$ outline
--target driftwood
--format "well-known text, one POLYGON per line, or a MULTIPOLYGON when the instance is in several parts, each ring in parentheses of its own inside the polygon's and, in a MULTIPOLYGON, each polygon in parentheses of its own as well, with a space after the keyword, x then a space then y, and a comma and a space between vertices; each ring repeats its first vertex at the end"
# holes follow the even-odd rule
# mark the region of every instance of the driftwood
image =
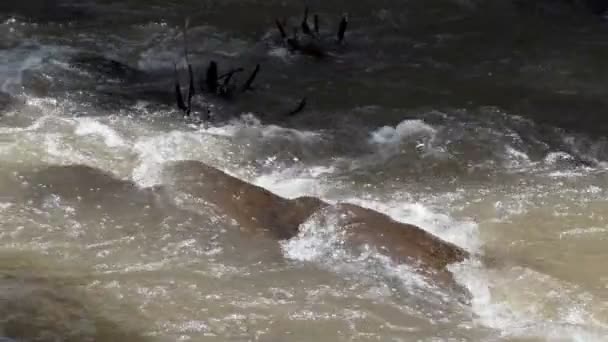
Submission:
MULTIPOLYGON (((300 24, 300 28, 306 39, 299 38, 299 29, 295 26, 292 31, 293 35, 289 36, 286 29, 286 20, 275 20, 275 24, 283 42, 291 52, 312 56, 318 58, 322 58, 327 56, 327 38, 322 35, 320 31, 320 26, 318 13, 313 15, 313 29, 309 24, 309 8, 306 6, 303 18, 300 24)), ((341 19, 336 32, 335 44, 340 45, 344 43, 348 25, 348 17, 345 13, 341 19)))
MULTIPOLYGON (((237 75, 245 71, 243 67, 232 68, 220 75, 219 63, 211 59, 204 74, 199 80, 199 89, 201 94, 211 95, 224 100, 234 100, 238 95, 255 89, 253 85, 261 69, 261 65, 257 64, 249 75, 244 83, 239 84, 237 80, 237 75)), ((174 88, 176 103, 177 107, 184 113, 186 117, 190 117, 193 111, 192 104, 192 99, 196 93, 195 84, 195 73, 189 60, 188 51, 188 41, 187 37, 188 19, 184 27, 184 58, 187 66, 188 74, 188 82, 189 86, 187 96, 183 95, 179 78, 179 71, 175 62, 175 83, 174 88)), ((294 109, 285 112, 284 116, 292 116, 303 111, 306 105, 306 98, 302 98, 294 109)))
MULTIPOLYGON (((243 67, 234 68, 219 76, 219 67, 217 61, 210 61, 204 76, 200 80, 199 85, 201 93, 211 94, 224 99, 231 99, 238 93, 242 93, 253 90, 253 84, 261 68, 260 64, 257 64, 245 82, 239 86, 236 80, 236 75, 244 71, 243 67)), ((187 34, 190 20, 186 19, 183 31, 184 43, 184 58, 188 72, 188 88, 187 103, 184 99, 181 88, 177 63, 175 63, 175 93, 177 107, 187 115, 185 116, 190 116, 192 112, 192 98, 196 95, 195 82, 195 73, 189 59, 188 41, 187 34)))

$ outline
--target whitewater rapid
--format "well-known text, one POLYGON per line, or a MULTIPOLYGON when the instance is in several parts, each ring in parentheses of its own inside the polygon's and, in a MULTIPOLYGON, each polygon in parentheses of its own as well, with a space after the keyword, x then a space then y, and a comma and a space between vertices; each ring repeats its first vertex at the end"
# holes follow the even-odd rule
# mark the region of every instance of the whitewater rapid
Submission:
MULTIPOLYGON (((373 168, 405 154, 445 161, 454 153, 441 135, 446 127, 426 123, 424 119, 404 120, 395 127, 385 126, 368 132, 369 152, 358 160, 332 159, 305 163, 302 150, 321 149, 332 140, 331 133, 306 131, 263 124, 250 114, 219 127, 202 127, 176 124, 174 129, 155 128, 155 122, 111 114, 99 117, 74 117, 65 113, 61 103, 47 99, 27 99, 29 110, 35 113, 45 113, 24 127, 1 127, 0 132, 3 141, 0 156, 4 165, 57 165, 84 164, 109 172, 119 178, 132 180, 143 187, 161 184, 160 172, 164 163, 179 160, 199 160, 288 198, 308 195, 321 197, 332 202, 344 201, 371 208, 387 214, 397 221, 415 224, 474 253, 484 253, 484 240, 479 221, 507 222, 513 217, 526 212, 529 198, 538 194, 515 193, 494 202, 491 217, 466 217, 466 207, 487 198, 483 189, 461 187, 442 193, 412 192, 408 181, 401 187, 391 184, 388 189, 372 183, 356 184, 348 179, 348 173, 358 169, 373 168), (278 145, 296 147, 288 153, 276 154, 274 148, 278 145)), ((550 340, 603 340, 607 328, 598 311, 592 307, 597 297, 573 285, 509 260, 513 265, 497 269, 488 268, 481 260, 472 260, 450 267, 456 279, 472 293, 471 307, 457 305, 462 314, 471 318, 462 322, 469 329, 484 327, 498 330, 498 336, 546 338, 550 340), (547 313, 547 305, 557 308, 554 313, 547 313)), ((341 247, 341 240, 331 222, 316 223, 314 217, 305 223, 299 236, 281 244, 282 254, 289 260, 313 264, 345 277, 371 278, 379 287, 390 278, 403 291, 439 306, 452 304, 449 297, 406 265, 395 265, 372 249, 355 258, 341 247)), ((490 162, 500 163, 510 172, 526 172, 541 179, 592 178, 600 169, 585 167, 564 170, 550 166, 570 158, 563 151, 550 152, 539 161, 533 161, 523 152, 506 145, 498 159, 490 162)), ((580 228, 559 233, 560 239, 577 238, 581 234, 604 234, 605 228, 580 228)), ((133 267, 156 268, 150 264, 125 268, 123 272, 133 272, 133 267)), ((604 194, 605 190, 593 185, 589 192, 604 194)), ((193 240, 184 244, 179 248, 195 248, 193 240)), ((441 320, 442 315, 431 310, 427 313, 441 320)), ((5 211, 14 204, 3 203, 1 210, 5 211)), ((113 245, 121 241, 108 241, 99 243, 113 245)), ((168 113, 150 113, 163 118, 168 113)))

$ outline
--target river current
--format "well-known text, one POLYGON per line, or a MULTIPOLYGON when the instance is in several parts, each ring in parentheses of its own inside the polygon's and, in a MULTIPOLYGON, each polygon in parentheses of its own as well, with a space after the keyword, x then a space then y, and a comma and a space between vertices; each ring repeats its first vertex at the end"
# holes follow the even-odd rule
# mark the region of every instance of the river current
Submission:
POLYGON ((509 1, 308 1, 311 12, 320 13, 321 30, 333 38, 343 12, 348 12, 349 24, 344 45, 322 60, 291 53, 276 40, 275 17, 300 22, 305 4, 295 1, 230 0, 226 1, 2 1, 0 15, 0 337, 22 341, 608 341, 608 142, 604 136, 608 129, 608 26, 582 6, 538 1, 520 7, 509 1), (331 221, 306 221, 299 236, 279 243, 241 234, 230 218, 221 217, 188 194, 176 194, 168 206, 141 194, 140 188, 165 185, 162 169, 167 162, 196 159, 289 199, 310 194, 332 203, 347 202, 371 208, 402 222, 414 224, 479 256, 449 267, 457 282, 471 293, 470 303, 462 303, 406 265, 397 265, 371 250, 355 257, 342 247, 331 221), (183 26, 188 17, 188 57, 199 74, 212 58, 223 68, 262 66, 254 90, 231 101, 196 97, 195 106, 212 109, 214 119, 203 123, 186 120, 173 102, 174 63, 178 63, 180 82, 186 87, 183 26), (41 174, 47 166, 87 165, 112 176, 109 180, 76 175, 70 167, 41 174), (132 77, 84 57, 96 56, 126 64, 147 77, 132 77), (306 96, 305 110, 292 116, 282 115, 306 96), (131 180, 138 188, 117 190, 116 181, 131 180), (65 197, 66 189, 85 189, 86 196, 65 197), (51 181, 66 187, 61 191, 44 186, 51 181))

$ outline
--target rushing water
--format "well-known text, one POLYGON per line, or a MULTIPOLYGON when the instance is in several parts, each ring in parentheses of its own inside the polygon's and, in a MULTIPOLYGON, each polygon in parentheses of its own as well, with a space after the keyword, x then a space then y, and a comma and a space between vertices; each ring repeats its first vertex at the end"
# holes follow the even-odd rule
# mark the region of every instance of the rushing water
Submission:
POLYGON ((323 28, 333 35, 342 12, 349 12, 350 24, 346 45, 325 61, 290 54, 275 42, 274 17, 287 17, 298 22, 304 5, 295 1, 21 1, 2 1, 0 12, 0 336, 27 341, 608 341, 608 191, 608 142, 603 136, 608 130, 608 28, 581 6, 535 1, 517 7, 508 1, 308 1, 321 16, 323 28), (310 194, 332 202, 346 201, 375 209, 403 222, 412 223, 492 261, 472 260, 450 267, 457 281, 472 293, 471 303, 460 303, 404 265, 395 265, 371 251, 355 257, 341 248, 331 221, 306 221, 301 235, 283 243, 250 237, 187 194, 176 194, 171 203, 161 203, 139 188, 121 188, 119 180, 131 180, 142 188, 168 183, 162 175, 163 164, 176 160, 199 160, 289 198, 310 194), (173 63, 183 57, 181 25, 189 16, 189 58, 198 67, 213 57, 222 67, 263 65, 256 89, 233 103, 211 100, 215 121, 201 125, 185 122, 172 103, 173 63), (153 79, 121 80, 93 66, 70 63, 83 52, 112 58, 154 75, 153 79), (77 175, 69 168, 40 173, 46 165, 88 165, 113 175, 114 179, 77 175), (278 114, 307 96, 308 108, 292 118, 278 114), (44 186, 52 180, 57 188, 44 186))

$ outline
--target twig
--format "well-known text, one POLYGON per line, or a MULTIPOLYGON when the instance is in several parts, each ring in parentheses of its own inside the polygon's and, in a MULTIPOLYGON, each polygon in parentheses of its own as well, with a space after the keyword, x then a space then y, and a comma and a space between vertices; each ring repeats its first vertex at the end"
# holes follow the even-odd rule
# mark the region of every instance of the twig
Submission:
POLYGON ((337 35, 337 39, 338 43, 342 43, 344 39, 345 34, 347 27, 348 22, 348 18, 346 14, 344 14, 340 22, 338 31, 337 35))
POLYGON ((244 92, 248 90, 253 90, 252 85, 260 70, 260 64, 257 64, 254 70, 243 86, 241 90, 243 92, 244 92))
POLYGON ((302 98, 297 107, 286 114, 288 116, 292 116, 299 113, 304 110, 304 109, 306 105, 306 97, 305 97, 303 98, 302 98))

